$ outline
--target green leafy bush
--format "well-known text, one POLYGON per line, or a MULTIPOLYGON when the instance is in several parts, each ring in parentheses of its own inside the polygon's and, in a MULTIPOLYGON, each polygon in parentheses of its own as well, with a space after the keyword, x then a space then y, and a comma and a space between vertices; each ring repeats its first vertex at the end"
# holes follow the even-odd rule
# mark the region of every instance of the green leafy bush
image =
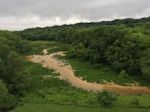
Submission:
POLYGON ((0 110, 7 110, 14 107, 16 104, 16 100, 14 96, 8 93, 8 91, 4 83, 2 83, 1 79, 0 81, 0 110))
POLYGON ((104 91, 100 93, 99 92, 98 101, 102 107, 110 107, 114 105, 117 101, 117 96, 114 94, 110 92, 104 91))
POLYGON ((131 102, 131 106, 132 105, 136 107, 139 107, 140 105, 140 103, 138 99, 136 98, 131 102))

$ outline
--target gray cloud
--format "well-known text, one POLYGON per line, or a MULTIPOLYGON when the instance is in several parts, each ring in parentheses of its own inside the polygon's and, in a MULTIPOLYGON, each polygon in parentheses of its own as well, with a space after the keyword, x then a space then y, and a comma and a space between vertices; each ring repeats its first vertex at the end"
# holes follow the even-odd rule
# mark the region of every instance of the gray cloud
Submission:
POLYGON ((130 17, 137 18, 146 16, 150 16, 150 0, 0 0, 0 28, 2 29, 17 30, 23 29, 29 27, 34 27, 41 26, 41 27, 54 25, 56 24, 60 25, 61 24, 67 24, 79 22, 83 21, 84 22, 91 21, 112 20, 110 19, 123 18, 130 17))

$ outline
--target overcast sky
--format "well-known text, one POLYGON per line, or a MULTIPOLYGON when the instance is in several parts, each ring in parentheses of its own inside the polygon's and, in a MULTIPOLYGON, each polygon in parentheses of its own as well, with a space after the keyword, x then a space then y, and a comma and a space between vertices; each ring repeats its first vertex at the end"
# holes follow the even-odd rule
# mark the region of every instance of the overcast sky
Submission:
POLYGON ((137 18, 150 16, 150 0, 0 0, 0 29, 15 30, 20 30, 31 27, 42 27, 56 25, 67 24, 71 24, 81 22, 90 22, 95 21, 110 20, 120 18, 137 18))

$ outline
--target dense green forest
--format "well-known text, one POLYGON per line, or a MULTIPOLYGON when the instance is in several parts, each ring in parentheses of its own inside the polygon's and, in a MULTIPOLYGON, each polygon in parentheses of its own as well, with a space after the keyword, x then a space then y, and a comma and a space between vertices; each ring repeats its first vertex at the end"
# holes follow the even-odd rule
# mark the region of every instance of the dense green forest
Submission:
POLYGON ((95 67, 99 67, 103 65, 109 65, 115 71, 122 73, 122 74, 137 75, 141 76, 147 80, 149 80, 150 78, 150 18, 144 18, 142 19, 131 19, 117 20, 105 22, 93 23, 81 23, 73 25, 53 26, 55 27, 37 28, 29 29, 19 32, 15 32, 15 33, 20 35, 23 39, 34 40, 50 40, 63 42, 72 44, 72 46, 69 51, 68 56, 71 58, 77 58, 91 62, 95 67))
POLYGON ((28 81, 27 74, 23 68, 24 59, 23 58, 21 55, 28 51, 28 42, 25 40, 23 40, 18 36, 10 32, 6 31, 0 31, 0 111, 3 111, 12 108, 17 104, 18 100, 19 97, 24 95, 28 87, 28 81))

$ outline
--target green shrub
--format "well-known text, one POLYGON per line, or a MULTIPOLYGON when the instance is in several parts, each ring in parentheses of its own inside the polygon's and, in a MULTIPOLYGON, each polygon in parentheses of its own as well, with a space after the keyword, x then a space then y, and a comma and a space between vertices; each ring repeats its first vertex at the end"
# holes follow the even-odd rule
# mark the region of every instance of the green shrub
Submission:
POLYGON ((37 93, 37 95, 42 98, 45 98, 45 91, 39 90, 35 92, 37 93))
POLYGON ((0 82, 0 110, 7 110, 14 107, 15 106, 17 101, 16 100, 14 96, 8 93, 8 91, 4 83, 2 83, 1 79, 0 82))
POLYGON ((99 92, 98 101, 102 107, 111 107, 113 105, 117 102, 117 96, 113 93, 105 91, 104 91, 100 93, 99 92))
POLYGON ((131 102, 131 106, 132 105, 136 107, 139 107, 140 105, 140 103, 138 99, 136 98, 131 102))
POLYGON ((127 74, 126 70, 121 70, 121 72, 119 74, 120 77, 123 78, 127 78, 128 76, 128 72, 127 74))

